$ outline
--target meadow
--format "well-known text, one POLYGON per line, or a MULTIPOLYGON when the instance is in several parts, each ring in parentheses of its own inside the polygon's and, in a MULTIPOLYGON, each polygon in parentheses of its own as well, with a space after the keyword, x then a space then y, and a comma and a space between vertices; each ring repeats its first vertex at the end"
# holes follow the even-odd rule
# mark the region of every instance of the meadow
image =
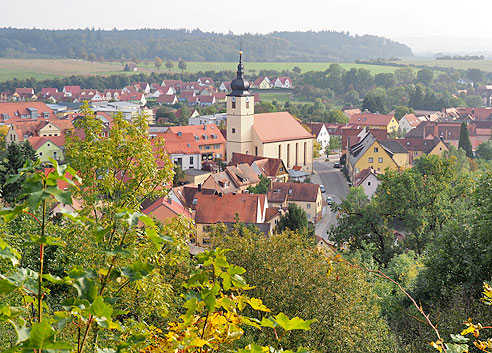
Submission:
MULTIPOLYGON (((20 79, 30 78, 43 79, 58 77, 65 77, 73 75, 96 75, 133 74, 133 72, 123 72, 121 62, 92 62, 79 60, 65 59, 14 59, 0 58, 0 81, 4 81, 15 78, 20 79)), ((245 62, 246 73, 252 75, 258 74, 262 70, 291 70, 297 65, 303 72, 314 71, 325 71, 331 63, 297 63, 283 62, 277 63, 255 62, 249 63, 245 62)), ((191 73, 195 73, 201 71, 218 71, 225 70, 236 71, 237 63, 233 62, 187 62, 187 68, 184 72, 191 73)), ((385 72, 393 72, 397 67, 377 65, 371 65, 351 63, 339 63, 342 67, 348 70, 353 67, 368 69, 373 74, 385 72)), ((164 65, 157 71, 153 62, 145 62, 139 64, 138 73, 167 72, 168 70, 164 65)), ((180 72, 175 61, 175 65, 171 72, 180 72)))
POLYGON ((399 64, 414 65, 425 65, 431 67, 435 67, 452 68, 460 70, 465 70, 471 68, 476 68, 488 72, 492 72, 492 60, 407 60, 403 61, 398 61, 399 64))

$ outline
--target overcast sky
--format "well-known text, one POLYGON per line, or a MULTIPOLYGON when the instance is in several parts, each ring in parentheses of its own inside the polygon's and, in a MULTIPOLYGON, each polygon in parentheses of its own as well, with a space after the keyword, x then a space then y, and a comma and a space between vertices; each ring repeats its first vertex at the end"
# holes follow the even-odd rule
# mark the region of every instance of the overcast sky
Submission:
POLYGON ((411 1, 391 0, 253 0, 246 1, 214 0, 205 1, 201 0, 147 0, 143 1, 127 0, 86 0, 82 1, 60 0, 26 0, 22 1, 0 0, 0 27, 45 28, 82 28, 91 27, 109 29, 115 27, 119 29, 128 28, 199 28, 205 31, 244 33, 266 33, 279 30, 316 30, 348 31, 352 34, 374 34, 405 42, 418 51, 435 48, 435 52, 449 46, 441 37, 466 38, 460 42, 470 45, 469 37, 475 38, 469 50, 480 49, 482 44, 492 50, 492 40, 484 41, 482 39, 492 39, 492 28, 490 22, 492 11, 492 0, 415 0, 411 1), (429 37, 422 41, 420 37, 429 37))

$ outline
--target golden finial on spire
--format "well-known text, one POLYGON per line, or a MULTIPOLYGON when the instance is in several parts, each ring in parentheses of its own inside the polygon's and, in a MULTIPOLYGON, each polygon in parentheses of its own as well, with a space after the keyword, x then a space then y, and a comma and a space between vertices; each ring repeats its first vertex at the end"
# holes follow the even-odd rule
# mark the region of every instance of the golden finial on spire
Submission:
POLYGON ((239 53, 241 56, 243 53, 241 49, 239 53))

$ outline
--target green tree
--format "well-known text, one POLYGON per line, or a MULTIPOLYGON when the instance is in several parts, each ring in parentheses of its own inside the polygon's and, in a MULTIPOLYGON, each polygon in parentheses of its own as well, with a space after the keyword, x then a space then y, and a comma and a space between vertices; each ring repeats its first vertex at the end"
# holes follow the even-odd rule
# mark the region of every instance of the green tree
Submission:
POLYGON ((347 92, 346 92, 344 96, 344 102, 352 106, 358 106, 360 103, 360 99, 359 92, 358 92, 355 90, 351 90, 347 92))
POLYGON ((281 216, 278 224, 276 228, 276 232, 281 232, 288 229, 295 231, 301 234, 308 235, 309 229, 307 216, 305 211, 294 203, 290 203, 285 214, 281 216))
POLYGON ((379 73, 374 76, 374 81, 376 85, 381 87, 388 88, 394 87, 396 83, 396 78, 394 74, 392 73, 379 73))
POLYGON ((477 158, 482 159, 487 161, 491 161, 492 159, 492 140, 487 140, 489 141, 484 142, 477 146, 476 153, 477 158))
POLYGON ((482 98, 478 95, 466 95, 464 99, 465 102, 468 107, 482 107, 484 106, 484 102, 482 98))
MULTIPOLYGON (((247 281, 256 285, 250 294, 262 298, 265 305, 289 315, 298 315, 302 317, 317 319, 310 332, 295 331, 284 339, 288 346, 302 346, 313 351, 341 353, 348 352, 398 352, 395 340, 380 313, 371 284, 364 273, 343 263, 331 265, 328 256, 317 249, 312 242, 292 232, 285 232, 268 237, 240 227, 228 232, 219 227, 214 232, 212 238, 214 245, 231 249, 229 255, 230 261, 246 268, 244 275, 247 281)), ((248 329, 244 337, 256 342, 270 342, 274 339, 271 333, 248 329)), ((261 321, 262 315, 259 311, 250 315, 261 321)))
POLYGON ((247 188, 248 192, 252 194, 267 194, 271 181, 270 179, 262 175, 260 175, 259 180, 260 178, 260 181, 257 185, 253 187, 251 186, 247 188))
POLYGON ((339 123, 344 124, 349 122, 349 119, 347 115, 343 112, 339 110, 333 110, 328 113, 328 122, 333 123, 339 123))
POLYGON ((183 74, 185 69, 186 71, 187 66, 187 64, 184 60, 180 59, 178 63, 178 67, 182 72, 183 74))
POLYGON ((293 66, 295 67, 291 70, 294 72, 298 74, 300 74, 302 70, 301 69, 299 66, 293 66))
POLYGON ((313 139, 313 158, 317 158, 321 156, 322 148, 322 146, 320 142, 319 142, 315 139, 313 139))
POLYGON ((161 58, 157 56, 154 59, 154 65, 158 71, 159 69, 160 71, 160 67, 161 67, 163 62, 161 58))
POLYGON ((180 185, 180 181, 182 181, 185 175, 180 165, 174 165, 173 169, 174 173, 173 178, 173 186, 178 186, 180 185))
POLYGON ((370 111, 371 113, 375 113, 377 112, 383 115, 386 110, 381 98, 379 95, 372 94, 368 94, 365 98, 363 102, 362 109, 370 111))
POLYGON ((458 147, 459 149, 463 149, 466 153, 467 158, 473 158, 473 154, 471 142, 469 137, 469 133, 467 123, 463 122, 461 125, 460 135, 458 147))
POLYGON ((414 110, 411 108, 404 106, 397 106, 395 109, 395 118, 398 120, 400 120, 404 115, 414 113, 414 110))
POLYGON ((427 86, 431 84, 434 78, 434 74, 433 70, 429 69, 422 69, 417 72, 417 81, 427 86))
POLYGON ((330 136, 330 142, 326 149, 325 153, 328 155, 329 154, 333 151, 340 150, 342 146, 341 145, 341 138, 340 136, 336 136, 332 135, 334 136, 330 136))
POLYGON ((166 69, 167 67, 170 73, 171 70, 174 66, 174 62, 170 60, 167 60, 165 66, 166 64, 166 69))
POLYGON ((17 174, 20 169, 23 168, 25 163, 29 161, 33 162, 38 159, 37 155, 31 144, 27 140, 21 143, 12 143, 7 146, 5 153, 3 156, 3 160, 0 161, 0 180, 2 199, 8 203, 15 203, 19 196, 21 191, 21 186, 24 180, 24 177, 15 182, 5 185, 6 181, 8 180, 9 176, 17 174))
POLYGON ((395 70, 395 75, 397 83, 402 85, 411 84, 415 82, 415 75, 414 70, 410 67, 406 67, 404 68, 400 68, 395 70))

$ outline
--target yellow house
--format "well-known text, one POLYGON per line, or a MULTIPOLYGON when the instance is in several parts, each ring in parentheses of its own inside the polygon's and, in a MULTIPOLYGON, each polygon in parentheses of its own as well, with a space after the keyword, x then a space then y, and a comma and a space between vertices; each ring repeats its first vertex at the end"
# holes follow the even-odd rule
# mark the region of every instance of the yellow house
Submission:
POLYGON ((271 207, 287 207, 291 203, 295 204, 306 212, 308 221, 315 223, 322 218, 324 204, 319 184, 273 182, 267 196, 269 205, 271 207))
POLYGON ((404 139, 400 139, 399 142, 409 151, 409 155, 410 163, 413 164, 417 158, 425 154, 428 155, 436 155, 441 156, 444 152, 449 150, 445 143, 437 136, 432 139, 412 138, 404 139))
POLYGON ((65 140, 64 136, 56 136, 46 137, 36 136, 28 138, 29 141, 38 154, 39 160, 43 163, 50 163, 49 158, 55 159, 60 162, 64 162, 64 148, 65 140))
POLYGON ((388 133, 397 132, 399 128, 399 124, 395 117, 391 115, 386 115, 363 112, 364 113, 357 113, 352 115, 349 121, 349 125, 354 125, 365 126, 369 128, 378 129, 386 129, 388 133))
POLYGON ((273 85, 267 76, 259 76, 252 84, 252 88, 265 89, 269 89, 273 87, 273 85))
POLYGON ((402 169, 410 167, 409 152, 396 140, 386 140, 378 141, 371 133, 367 133, 360 141, 351 147, 347 153, 347 168, 350 179, 354 182, 356 175, 366 168, 373 168, 376 173, 384 173, 385 168, 396 169, 402 169))

